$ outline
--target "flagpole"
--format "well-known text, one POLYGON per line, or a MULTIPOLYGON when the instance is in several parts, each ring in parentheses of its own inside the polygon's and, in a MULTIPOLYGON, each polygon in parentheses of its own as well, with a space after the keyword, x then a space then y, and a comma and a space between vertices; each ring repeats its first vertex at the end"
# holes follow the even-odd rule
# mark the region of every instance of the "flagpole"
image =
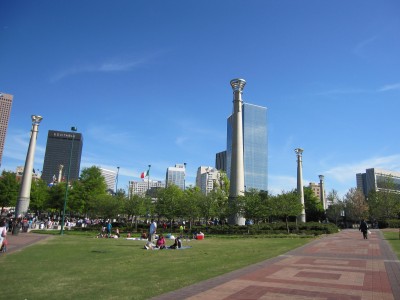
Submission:
POLYGON ((147 173, 148 177, 148 194, 150 189, 149 185, 150 171, 151 165, 148 165, 149 168, 147 172, 148 174, 147 173))

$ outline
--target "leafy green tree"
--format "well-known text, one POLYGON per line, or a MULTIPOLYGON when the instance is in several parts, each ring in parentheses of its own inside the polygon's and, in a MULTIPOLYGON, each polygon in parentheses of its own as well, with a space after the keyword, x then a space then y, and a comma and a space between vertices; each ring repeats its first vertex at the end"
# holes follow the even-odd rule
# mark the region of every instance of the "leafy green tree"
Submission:
POLYGON ((189 221, 189 229, 193 228, 192 227, 192 224, 200 215, 199 205, 204 198, 204 196, 201 191, 198 187, 190 187, 184 191, 183 201, 181 203, 182 216, 186 219, 190 220, 189 221))
POLYGON ((151 203, 151 198, 138 195, 133 195, 124 201, 123 212, 128 215, 128 219, 132 217, 132 224, 135 220, 135 229, 137 232, 138 218, 140 216, 145 216, 147 212, 148 204, 151 203))
POLYGON ((62 182, 52 186, 49 190, 49 194, 45 206, 47 210, 60 213, 60 215, 63 210, 65 197, 65 193, 66 183, 62 182))
POLYGON ((341 200, 339 196, 337 191, 334 189, 332 189, 328 194, 326 198, 327 202, 327 203, 334 204, 340 202, 341 202, 341 200))
POLYGON ((0 206, 2 211, 5 207, 16 206, 17 197, 18 197, 19 188, 19 184, 16 178, 16 173, 7 171, 4 170, 0 178, 0 206))
POLYGON ((227 192, 221 189, 214 189, 211 194, 214 199, 215 211, 215 215, 223 224, 225 221, 225 219, 227 219, 229 215, 228 199, 228 195, 227 192))
POLYGON ((367 218, 369 214, 368 211, 369 209, 363 193, 361 190, 355 188, 351 188, 346 194, 343 199, 345 204, 346 209, 345 210, 346 214, 346 218, 353 221, 358 222, 362 219, 363 219, 367 218))
POLYGON ((172 184, 168 186, 164 189, 160 189, 157 194, 158 198, 157 202, 155 206, 155 212, 159 217, 164 217, 171 221, 171 229, 172 227, 172 222, 180 213, 179 209, 181 201, 183 197, 183 191, 177 186, 172 184))
POLYGON ((287 228, 288 235, 290 233, 288 221, 289 217, 295 217, 300 215, 302 211, 303 207, 300 201, 300 197, 297 191, 285 192, 282 191, 282 193, 273 197, 271 202, 272 214, 278 217, 284 218, 287 228))
POLYGON ((371 218, 381 221, 385 221, 385 220, 398 218, 400 211, 400 194, 394 192, 387 189, 376 191, 371 191, 368 196, 368 203, 369 211, 371 218))
POLYGON ((243 212, 243 217, 249 220, 253 220, 255 224, 259 224, 263 219, 267 219, 270 215, 271 212, 267 204, 268 197, 262 197, 262 194, 258 190, 254 189, 250 189, 250 190, 246 192, 244 196, 242 196, 244 201, 243 212))
POLYGON ((121 213, 123 205, 123 198, 119 197, 115 197, 109 194, 103 194, 98 196, 93 200, 96 204, 92 210, 92 214, 93 214, 104 219, 109 219, 111 220, 115 218, 121 213))
POLYGON ((343 217, 344 209, 345 211, 345 206, 343 202, 339 201, 337 201, 329 206, 326 212, 328 219, 332 220, 334 221, 336 225, 338 225, 338 221, 343 217))
POLYGON ((106 192, 107 186, 104 178, 99 168, 95 166, 93 166, 89 168, 84 168, 81 173, 80 179, 73 184, 73 189, 71 189, 71 198, 76 207, 80 207, 82 213, 86 215, 90 215, 92 211, 95 211, 96 200, 101 196, 108 194, 106 192))
POLYGON ((310 187, 304 187, 304 199, 305 205, 306 219, 308 222, 313 221, 320 221, 326 218, 324 216, 325 213, 323 208, 323 204, 321 203, 320 198, 316 196, 310 187))
POLYGON ((31 185, 30 202, 29 209, 38 213, 39 213, 45 209, 46 204, 49 197, 49 189, 50 189, 45 181, 41 179, 37 179, 39 180, 34 180, 31 185))

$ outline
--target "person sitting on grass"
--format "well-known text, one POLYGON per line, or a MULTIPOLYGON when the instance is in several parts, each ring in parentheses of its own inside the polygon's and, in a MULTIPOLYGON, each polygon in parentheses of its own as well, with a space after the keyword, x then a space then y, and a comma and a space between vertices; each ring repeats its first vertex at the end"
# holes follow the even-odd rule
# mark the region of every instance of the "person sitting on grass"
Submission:
POLYGON ((175 243, 168 248, 173 249, 181 248, 182 247, 182 243, 181 242, 180 237, 177 237, 174 242, 175 243))
POLYGON ((166 247, 165 239, 163 235, 164 234, 160 234, 156 244, 156 247, 160 249, 165 249, 166 247))

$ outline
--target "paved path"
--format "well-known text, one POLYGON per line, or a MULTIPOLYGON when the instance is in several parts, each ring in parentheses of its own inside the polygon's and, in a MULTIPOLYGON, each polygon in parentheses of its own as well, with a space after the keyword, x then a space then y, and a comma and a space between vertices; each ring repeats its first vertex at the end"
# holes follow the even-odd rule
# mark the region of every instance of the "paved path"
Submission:
POLYGON ((400 300, 400 262, 395 255, 379 230, 372 230, 368 240, 364 240, 361 233, 357 230, 350 229, 314 241, 300 248, 273 259, 221 276, 154 298, 158 300, 177 299, 233 299, 245 299, 304 300, 308 299, 327 300, 350 300, 365 299, 400 300))
POLYGON ((27 233, 20 233, 17 235, 13 235, 9 232, 8 231, 7 236, 8 244, 6 253, 1 253, 0 255, 6 255, 20 250, 26 247, 43 240, 52 237, 52 235, 43 234, 27 233))

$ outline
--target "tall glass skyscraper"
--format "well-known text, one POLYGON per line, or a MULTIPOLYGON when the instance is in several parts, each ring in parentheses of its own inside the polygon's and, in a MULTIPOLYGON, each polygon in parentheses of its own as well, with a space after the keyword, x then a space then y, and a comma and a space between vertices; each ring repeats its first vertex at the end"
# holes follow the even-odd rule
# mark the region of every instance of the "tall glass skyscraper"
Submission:
POLYGON ((2 165, 1 164, 6 134, 7 132, 9 119, 11 111, 11 108, 13 100, 13 95, 7 94, 0 92, 0 166, 2 165))
MULTIPOLYGON (((244 164, 244 168, 245 186, 246 190, 253 189, 268 191, 268 151, 267 128, 267 108, 247 103, 243 103, 242 111, 243 113, 243 130, 244 164)), ((227 171, 228 179, 230 176, 230 172, 232 148, 232 128, 231 115, 227 121, 227 171)))
POLYGON ((71 165, 70 172, 70 180, 72 181, 79 178, 80 166, 83 143, 82 133, 57 131, 49 130, 48 135, 44 160, 42 178, 44 180, 49 184, 53 181, 53 177, 56 177, 59 172, 59 166, 64 165, 62 176, 66 181, 71 153, 71 147, 73 142, 71 165))

